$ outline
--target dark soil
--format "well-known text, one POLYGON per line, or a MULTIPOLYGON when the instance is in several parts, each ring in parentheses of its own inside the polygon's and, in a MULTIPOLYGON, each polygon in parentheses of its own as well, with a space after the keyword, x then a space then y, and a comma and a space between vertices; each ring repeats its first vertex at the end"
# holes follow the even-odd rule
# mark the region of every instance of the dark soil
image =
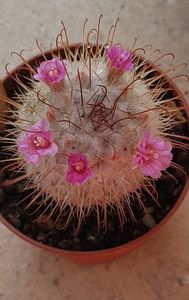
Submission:
MULTIPOLYGON (((184 172, 171 168, 167 171, 174 176, 170 177, 165 174, 155 183, 158 196, 158 204, 152 199, 150 195, 143 191, 143 202, 147 210, 145 211, 137 205, 137 201, 133 200, 132 208, 136 219, 134 223, 128 215, 127 221, 121 227, 118 221, 118 216, 116 210, 112 210, 108 212, 107 223, 107 229, 105 232, 104 228, 97 229, 97 220, 95 211, 92 211, 83 222, 79 232, 76 231, 77 225, 77 219, 73 216, 72 221, 68 227, 63 230, 66 218, 69 214, 69 209, 66 208, 56 223, 54 222, 59 214, 57 210, 47 222, 45 216, 38 218, 42 212, 47 207, 40 207, 40 200, 31 209, 26 209, 26 205, 31 199, 31 198, 22 202, 20 201, 32 192, 23 192, 24 181, 5 187, 5 180, 19 176, 12 171, 0 172, 0 211, 5 218, 16 228, 28 236, 42 243, 59 248, 73 250, 89 251, 110 248, 126 243, 137 238, 145 233, 161 221, 174 206, 185 185, 188 176, 189 164, 189 155, 188 151, 174 149, 173 154, 173 161, 183 167, 184 172)), ((185 123, 174 127, 173 133, 189 136, 189 126, 185 123)), ((169 90, 163 99, 169 99, 176 95, 169 90)), ((7 158, 7 154, 0 154, 0 160, 7 158)), ((174 101, 178 106, 182 105, 179 100, 174 101)), ((2 142, 0 145, 0 151, 3 146, 2 142)), ((6 89, 10 85, 6 82, 6 89)), ((166 81, 164 85, 169 85, 166 81)), ((8 96, 12 96, 12 92, 8 96)), ((48 208, 46 212, 48 215, 48 208)))

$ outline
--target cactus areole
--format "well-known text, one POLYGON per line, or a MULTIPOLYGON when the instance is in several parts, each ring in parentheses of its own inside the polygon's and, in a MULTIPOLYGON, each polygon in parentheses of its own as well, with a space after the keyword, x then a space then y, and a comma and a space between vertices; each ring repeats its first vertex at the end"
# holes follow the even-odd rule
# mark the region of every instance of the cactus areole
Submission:
MULTIPOLYGON (((19 211, 20 231, 28 233, 25 227, 35 227, 39 232, 30 235, 35 239, 51 246, 75 250, 70 240, 77 240, 78 250, 94 250, 114 247, 125 241, 129 241, 143 234, 158 223, 174 205, 186 182, 186 175, 185 165, 177 158, 188 151, 187 127, 188 117, 176 92, 172 91, 166 76, 172 69, 161 73, 148 59, 155 62, 166 56, 161 55, 149 45, 142 48, 136 48, 135 43, 132 47, 114 42, 117 21, 111 28, 104 43, 99 42, 101 18, 100 16, 95 37, 91 38, 93 30, 85 34, 87 21, 83 24, 83 42, 74 46, 70 46, 67 33, 64 25, 56 40, 56 49, 45 53, 41 45, 37 42, 41 55, 29 63, 19 54, 25 67, 8 74, 16 89, 2 99, 7 103, 8 110, 2 118, 3 130, 1 138, 2 160, 2 169, 1 173, 5 175, 1 185, 6 195, 10 195, 10 188, 17 191, 18 201, 14 199, 12 206, 19 211), (178 194, 170 200, 160 194, 164 185, 177 187, 178 194), (103 237, 112 232, 120 237, 114 242, 105 242, 103 237), (81 241, 86 239, 97 241, 96 246, 83 246, 81 241), (21 225, 23 216, 29 220, 21 225), (48 237, 47 231, 53 236, 53 230, 55 239, 48 237), (135 233, 128 237, 132 228, 135 233), (59 240, 55 243, 57 236, 59 232, 59 240), (103 239, 102 246, 98 240, 103 239), (158 213, 161 217, 156 216, 156 209, 158 213)), ((2 214, 5 215, 7 204, 2 204, 2 214)), ((10 197, 5 203, 11 202, 10 197)))

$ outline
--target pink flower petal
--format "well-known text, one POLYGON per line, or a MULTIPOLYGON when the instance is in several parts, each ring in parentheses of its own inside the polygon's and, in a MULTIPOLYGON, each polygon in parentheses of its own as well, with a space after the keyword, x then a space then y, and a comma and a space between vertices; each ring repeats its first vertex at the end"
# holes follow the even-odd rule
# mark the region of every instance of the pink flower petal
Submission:
POLYGON ((172 145, 168 142, 164 140, 160 137, 153 137, 153 136, 149 129, 147 129, 144 133, 136 148, 136 152, 134 156, 133 157, 132 164, 135 169, 136 167, 140 168, 142 172, 145 176, 149 176, 153 178, 159 178, 161 175, 161 171, 166 170, 170 165, 173 156, 171 152, 172 148, 172 145))
POLYGON ((124 71, 128 71, 132 69, 133 67, 132 59, 131 56, 131 52, 128 50, 118 46, 111 46, 111 47, 107 49, 107 56, 110 62, 111 62, 111 66, 124 71))
POLYGON ((65 66, 66 62, 67 61, 63 61, 63 62, 58 58, 53 58, 52 60, 48 60, 44 62, 43 61, 37 69, 37 74, 34 75, 34 79, 43 81, 44 82, 48 85, 53 85, 59 83, 65 78, 66 72, 65 66))
POLYGON ((67 181, 73 184, 77 184, 81 185, 85 183, 92 177, 92 173, 90 168, 89 167, 88 161, 85 155, 79 152, 77 153, 73 153, 69 155, 68 162, 69 168, 67 172, 67 181))
POLYGON ((48 155, 52 156, 56 155, 58 151, 58 147, 57 144, 53 143, 49 146, 49 147, 45 149, 41 149, 37 150, 37 153, 42 156, 48 155))
POLYGON ((28 127, 28 132, 25 133, 18 138, 18 147, 20 152, 24 155, 25 159, 28 163, 31 163, 36 164, 42 155, 43 156, 49 155, 51 156, 55 156, 58 151, 58 147, 56 143, 54 141, 54 136, 53 132, 49 129, 49 123, 46 119, 42 119, 44 120, 41 120, 37 123, 29 128, 28 127))

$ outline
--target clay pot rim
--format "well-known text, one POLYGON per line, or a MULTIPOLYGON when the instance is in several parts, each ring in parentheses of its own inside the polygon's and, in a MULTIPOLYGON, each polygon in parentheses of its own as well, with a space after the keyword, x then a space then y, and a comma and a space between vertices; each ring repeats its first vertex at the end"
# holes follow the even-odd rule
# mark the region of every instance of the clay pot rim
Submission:
MULTIPOLYGON (((0 221, 13 233, 30 244, 39 248, 46 250, 55 254, 63 255, 64 256, 80 262, 102 262, 112 260, 112 257, 117 257, 121 256, 125 254, 131 250, 136 248, 141 245, 144 241, 148 239, 156 233, 174 214, 180 206, 184 199, 189 188, 189 177, 188 177, 184 187, 176 203, 164 218, 153 228, 141 236, 133 240, 119 246, 101 250, 83 251, 68 250, 49 246, 31 238, 17 229, 0 213, 0 221)), ((188 118, 189 120, 189 107, 184 97, 173 81, 171 81, 167 75, 162 76, 170 87, 171 86, 174 91, 178 96, 178 98, 183 104, 188 118)), ((158 74, 162 74, 163 71, 158 67, 149 61, 147 59, 146 63, 154 67, 158 74)), ((34 56, 27 60, 28 64, 29 63, 36 61, 43 55, 39 54, 34 56)), ((14 74, 16 71, 21 69, 24 65, 24 62, 15 67, 9 74, 14 74)), ((6 82, 10 80, 10 76, 6 75, 1 82, 5 85, 5 81, 6 82)), ((82 44, 77 43, 71 45, 72 50, 82 44)), ((51 51, 47 51, 43 54, 51 54, 51 51)), ((54 48, 53 53, 55 53, 58 51, 54 48)), ((140 55, 137 56, 142 59, 140 55)))

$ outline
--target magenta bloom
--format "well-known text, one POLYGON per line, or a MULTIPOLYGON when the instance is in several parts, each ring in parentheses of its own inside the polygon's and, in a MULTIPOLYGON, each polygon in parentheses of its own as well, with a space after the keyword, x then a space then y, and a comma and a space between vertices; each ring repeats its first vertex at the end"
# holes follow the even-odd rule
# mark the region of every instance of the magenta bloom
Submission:
POLYGON ((92 173, 90 168, 89 167, 88 161, 85 155, 81 153, 77 152, 79 153, 71 153, 68 159, 69 170, 67 172, 67 181, 73 184, 79 184, 81 185, 85 183, 92 177, 92 173))
POLYGON ((57 58, 53 58, 52 60, 48 60, 41 63, 39 67, 37 69, 37 74, 34 75, 34 79, 43 81, 44 82, 48 85, 53 85, 61 82, 64 78, 66 73, 65 66, 65 60, 64 63, 59 59, 57 58))
POLYGON ((172 148, 172 146, 169 142, 165 141, 160 137, 153 137, 151 132, 149 131, 151 130, 146 130, 143 135, 137 146, 136 150, 136 154, 134 155, 132 163, 134 168, 139 167, 144 175, 146 176, 150 176, 154 178, 159 178, 161 175, 161 171, 162 171, 169 167, 173 156, 171 152, 172 148))
POLYGON ((118 46, 111 46, 111 47, 107 49, 107 55, 111 63, 111 66, 121 70, 126 71, 130 70, 134 67, 133 66, 131 55, 131 52, 128 50, 118 46))
POLYGON ((26 133, 20 136, 18 140, 19 151, 24 155, 25 159, 28 163, 36 164, 41 156, 45 156, 48 155, 53 156, 57 153, 58 149, 57 145, 54 141, 54 137, 53 133, 49 128, 49 124, 47 120, 43 119, 34 125, 30 127, 26 133))

